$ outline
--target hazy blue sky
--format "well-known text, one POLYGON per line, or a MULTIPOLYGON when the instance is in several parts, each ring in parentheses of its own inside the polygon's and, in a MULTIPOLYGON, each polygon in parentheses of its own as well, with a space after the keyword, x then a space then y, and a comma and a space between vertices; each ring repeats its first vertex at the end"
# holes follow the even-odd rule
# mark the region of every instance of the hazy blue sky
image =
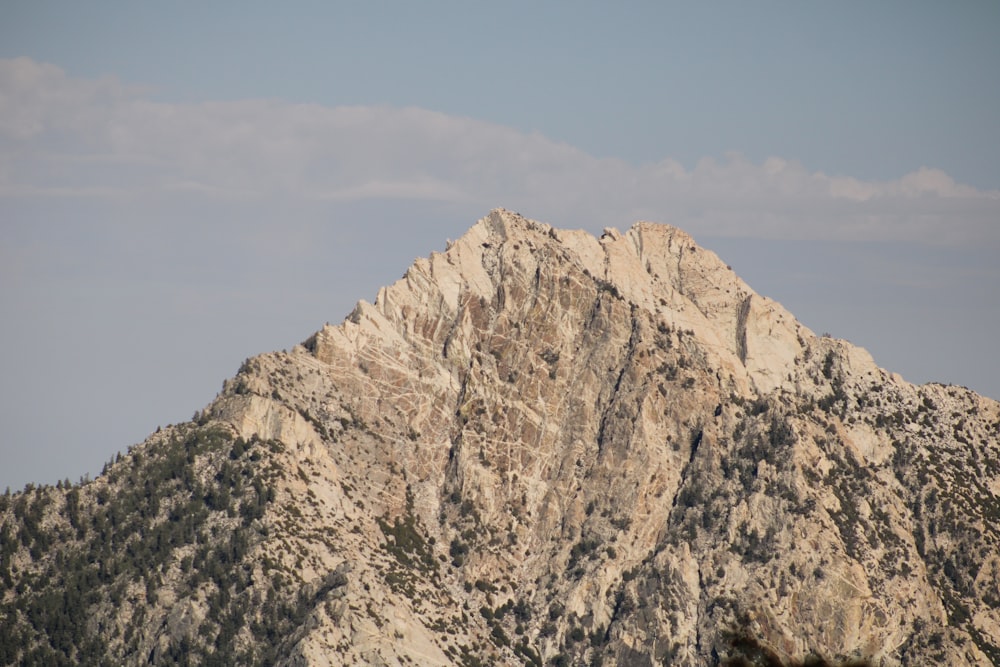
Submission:
POLYGON ((638 218, 677 224, 718 254, 758 291, 780 301, 813 330, 850 339, 911 381, 950 381, 1000 398, 1000 260, 1000 4, 993 2, 770 3, 404 2, 241 3, 9 2, 0 3, 0 425, 0 488, 88 474, 162 424, 184 420, 210 400, 246 356, 292 346, 401 275, 414 257, 429 254, 498 205, 563 227, 627 227, 638 218))

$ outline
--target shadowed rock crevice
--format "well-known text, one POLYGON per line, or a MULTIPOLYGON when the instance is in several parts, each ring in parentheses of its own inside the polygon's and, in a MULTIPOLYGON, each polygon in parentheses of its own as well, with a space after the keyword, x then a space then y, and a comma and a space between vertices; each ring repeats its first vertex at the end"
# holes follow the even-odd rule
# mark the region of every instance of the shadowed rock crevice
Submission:
POLYGON ((737 353, 741 361, 745 365, 747 357, 747 321, 750 311, 752 295, 749 295, 740 302, 737 313, 736 334, 736 341, 737 353))

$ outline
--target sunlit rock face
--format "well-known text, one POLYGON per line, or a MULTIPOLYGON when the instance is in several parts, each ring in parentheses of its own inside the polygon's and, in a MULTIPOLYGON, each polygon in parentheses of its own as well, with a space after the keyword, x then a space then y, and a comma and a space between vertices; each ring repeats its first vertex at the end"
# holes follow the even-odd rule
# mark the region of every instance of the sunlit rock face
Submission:
MULTIPOLYGON (((778 304, 753 292, 721 260, 675 227, 646 223, 599 236, 558 229, 497 209, 442 252, 421 260, 340 325, 325 327, 291 351, 250 358, 194 422, 167 429, 136 448, 89 485, 14 495, 5 501, 4 522, 16 532, 40 493, 47 499, 39 527, 61 537, 43 548, 12 538, 4 609, 43 587, 46 575, 69 553, 95 550, 118 529, 120 544, 141 544, 164 532, 143 570, 124 562, 92 587, 89 622, 79 636, 100 638, 94 651, 126 664, 169 663, 181 655, 285 665, 400 664, 553 664, 704 665, 750 661, 864 660, 872 664, 1000 665, 1000 499, 1000 405, 960 387, 914 386, 877 367, 864 349, 811 333, 778 304), (149 516, 100 531, 92 526, 134 485, 152 486, 133 508, 149 516), (170 538, 181 507, 198 519, 189 531, 170 538)), ((3 620, 19 639, 13 656, 53 643, 20 610, 3 620)), ((69 648, 69 658, 83 656, 82 638, 69 648)))

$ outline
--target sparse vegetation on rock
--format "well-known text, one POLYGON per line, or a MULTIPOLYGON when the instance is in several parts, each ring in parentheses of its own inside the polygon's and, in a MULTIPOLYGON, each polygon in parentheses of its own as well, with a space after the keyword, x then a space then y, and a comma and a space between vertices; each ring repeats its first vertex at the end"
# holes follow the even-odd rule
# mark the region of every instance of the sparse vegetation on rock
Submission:
POLYGON ((493 212, 442 253, 418 261, 371 304, 362 301, 342 325, 324 327, 295 350, 249 358, 213 402, 186 424, 168 427, 106 465, 99 479, 26 489, 0 497, 0 665, 114 664, 283 665, 382 664, 459 665, 1000 665, 1000 405, 959 387, 913 386, 877 367, 864 350, 808 331, 778 304, 756 294, 715 257, 677 229, 646 223, 600 236, 557 230, 502 210, 493 212))

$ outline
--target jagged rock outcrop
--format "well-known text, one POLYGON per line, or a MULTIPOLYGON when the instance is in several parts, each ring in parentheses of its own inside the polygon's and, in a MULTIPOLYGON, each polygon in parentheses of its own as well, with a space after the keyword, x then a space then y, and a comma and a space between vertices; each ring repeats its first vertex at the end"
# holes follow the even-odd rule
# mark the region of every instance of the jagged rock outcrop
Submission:
POLYGON ((559 230, 498 209, 444 251, 417 261, 401 280, 290 351, 251 358, 195 421, 158 432, 88 484, 36 488, 2 499, 0 662, 170 663, 316 665, 365 664, 552 664, 707 665, 768 656, 787 661, 860 659, 875 664, 1000 665, 1000 405, 960 387, 914 386, 877 367, 866 351, 839 340, 814 335, 778 304, 755 293, 715 256, 676 228, 648 223, 601 235, 559 230))

